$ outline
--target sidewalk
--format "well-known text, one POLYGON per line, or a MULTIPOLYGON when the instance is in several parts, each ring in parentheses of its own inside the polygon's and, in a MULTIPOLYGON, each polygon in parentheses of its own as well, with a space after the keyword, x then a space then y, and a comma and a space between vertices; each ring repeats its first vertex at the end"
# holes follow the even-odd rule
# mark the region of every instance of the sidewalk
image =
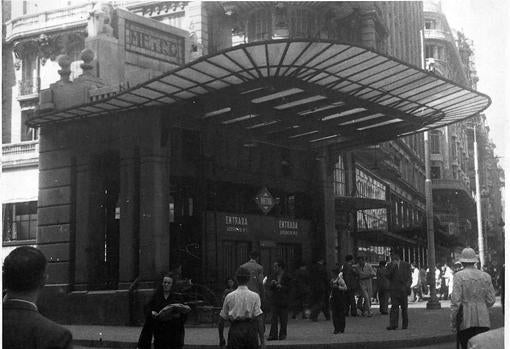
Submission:
MULTIPOLYGON (((393 331, 385 330, 389 320, 388 315, 380 315, 377 310, 378 306, 374 308, 374 316, 370 318, 360 317, 348 317, 346 323, 346 329, 344 334, 333 335, 332 323, 321 316, 318 322, 312 322, 308 320, 289 320, 287 340, 266 342, 268 347, 312 349, 328 349, 337 347, 341 343, 341 348, 406 348, 446 342, 454 342, 455 338, 449 324, 449 301, 442 301, 442 310, 429 311, 425 309, 425 302, 410 304, 409 315, 409 327, 406 331, 400 329, 393 331)), ((135 348, 141 328, 137 327, 93 326, 67 325, 73 335, 75 345, 108 348, 135 348)), ((218 348, 218 336, 216 328, 186 328, 185 348, 192 349, 218 348)), ((492 328, 503 327, 503 318, 500 303, 491 309, 492 328)), ((267 324, 266 329, 266 335, 270 331, 267 324)))

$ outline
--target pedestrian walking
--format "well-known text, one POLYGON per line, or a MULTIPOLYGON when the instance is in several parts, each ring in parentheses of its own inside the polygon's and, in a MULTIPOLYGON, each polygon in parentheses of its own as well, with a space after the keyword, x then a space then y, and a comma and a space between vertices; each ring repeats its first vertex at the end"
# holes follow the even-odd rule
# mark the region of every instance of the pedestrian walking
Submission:
POLYGON ((264 300, 264 288, 263 284, 264 274, 263 266, 258 263, 259 253, 256 251, 251 251, 250 254, 250 260, 240 266, 240 267, 245 269, 250 272, 250 279, 247 285, 250 290, 259 294, 262 303, 264 300))
POLYGON ((387 271, 386 266, 386 261, 379 261, 379 267, 376 273, 376 280, 377 290, 379 302, 379 309, 381 314, 386 315, 388 314, 389 287, 389 281, 386 276, 387 271))
POLYGON ((247 268, 240 267, 236 273, 236 277, 238 285, 237 289, 227 295, 224 300, 218 324, 219 344, 221 348, 227 344, 228 349, 264 349, 265 345, 264 334, 265 328, 262 314, 260 297, 258 293, 249 290, 247 284, 252 276, 251 272, 247 268), (230 326, 227 343, 224 338, 224 329, 225 321, 230 321, 230 326))
POLYGON ((388 267, 387 276, 390 282, 390 292, 392 307, 391 305, 390 318, 390 323, 387 329, 390 330, 394 330, 398 328, 399 308, 401 309, 402 315, 402 329, 408 329, 408 297, 411 291, 410 287, 412 282, 410 264, 401 260, 400 251, 396 250, 392 252, 392 261, 388 267))
POLYGON ((286 339, 287 333, 288 312, 290 293, 290 287, 291 279, 289 274, 285 269, 285 265, 283 261, 279 260, 273 264, 273 272, 269 281, 269 285, 271 292, 271 311, 272 315, 271 320, 271 326, 268 340, 282 340, 286 339))
POLYGON ((347 286, 343 278, 342 272, 340 272, 335 279, 332 280, 331 294, 330 297, 333 324, 334 328, 333 334, 344 333, 345 329, 346 321, 346 304, 348 299, 347 296, 347 286))
POLYGON ((311 306, 310 321, 318 321, 318 314, 322 311, 327 321, 331 320, 330 319, 328 292, 329 288, 329 279, 328 274, 324 265, 324 260, 321 259, 314 263, 310 269, 310 283, 311 291, 310 300, 311 306))
POLYGON ((184 347, 185 330, 184 325, 187 315, 191 311, 190 307, 184 304, 181 296, 174 292, 175 283, 173 274, 167 273, 163 275, 161 284, 156 291, 149 304, 148 313, 138 341, 138 348, 143 349, 151 349, 152 338, 154 337, 154 349, 179 349, 184 347))
POLYGON ((421 301, 422 299, 421 289, 420 278, 420 272, 415 263, 411 263, 412 275, 412 282, 411 286, 413 302, 421 301))
POLYGON ((446 290, 446 299, 450 299, 453 291, 453 270, 447 265, 445 265, 445 270, 444 275, 446 290))
POLYGON ((46 280, 46 275, 47 260, 41 251, 33 247, 23 246, 15 249, 5 258, 3 265, 3 281, 6 292, 3 301, 3 340, 2 338, 3 348, 38 348, 67 349, 72 348, 72 336, 69 330, 48 319, 39 313, 36 303, 46 280))
POLYGON ((451 300, 451 317, 452 329, 456 330, 458 325, 458 337, 462 348, 466 349, 468 341, 470 338, 480 333, 488 331, 490 327, 489 309, 495 302, 495 292, 490 275, 487 273, 477 269, 475 265, 478 261, 475 251, 471 248, 465 248, 462 252, 459 261, 463 264, 463 269, 455 273, 453 280, 453 290, 451 300), (462 308, 462 312, 459 316, 460 308, 462 308))
POLYGON ((372 267, 369 263, 366 263, 364 257, 360 256, 358 259, 358 268, 360 291, 360 296, 358 300, 358 308, 362 308, 362 316, 372 317, 371 310, 372 285, 372 279, 376 274, 372 267))
POLYGON ((345 311, 347 317, 350 313, 353 317, 357 316, 357 312, 356 305, 355 295, 358 290, 359 286, 359 275, 356 269, 353 268, 353 263, 354 259, 352 255, 345 255, 345 262, 342 267, 344 280, 347 286, 347 294, 346 313, 345 311))
POLYGON ((308 304, 310 293, 309 277, 308 272, 306 265, 301 264, 294 274, 293 301, 292 319, 295 319, 299 313, 302 313, 302 319, 306 319, 306 308, 308 304))
POLYGON ((429 293, 427 278, 427 272, 424 266, 421 266, 419 271, 421 288, 421 292, 422 298, 429 293))

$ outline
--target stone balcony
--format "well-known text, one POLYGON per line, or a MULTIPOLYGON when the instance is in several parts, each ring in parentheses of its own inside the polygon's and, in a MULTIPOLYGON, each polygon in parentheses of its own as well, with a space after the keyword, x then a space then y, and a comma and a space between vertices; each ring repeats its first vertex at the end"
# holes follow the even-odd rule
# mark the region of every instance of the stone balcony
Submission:
POLYGON ((39 140, 29 141, 17 143, 5 144, 2 145, 2 168, 9 168, 18 167, 33 166, 38 164, 39 148, 39 140))
POLYGON ((453 37, 449 32, 439 29, 426 29, 425 28, 424 33, 425 40, 438 40, 447 41, 452 43, 456 43, 453 37))
POLYGON ((470 189, 463 180, 455 179, 432 179, 432 189, 435 190, 454 190, 464 192, 469 198, 473 199, 473 197, 472 193, 470 189))
POLYGON ((53 30, 64 29, 68 29, 76 27, 85 26, 90 13, 93 7, 93 2, 80 5, 57 9, 18 17, 8 21, 5 26, 5 38, 6 42, 10 42, 14 40, 29 36, 37 35, 42 32, 49 32, 53 30))

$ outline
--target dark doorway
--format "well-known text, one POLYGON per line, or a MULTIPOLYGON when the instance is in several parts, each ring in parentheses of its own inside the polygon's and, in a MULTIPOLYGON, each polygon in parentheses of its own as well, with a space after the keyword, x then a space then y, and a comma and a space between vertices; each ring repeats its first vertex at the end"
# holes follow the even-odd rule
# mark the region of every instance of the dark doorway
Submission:
POLYGON ((119 269, 119 250, 120 216, 119 194, 120 172, 120 161, 118 153, 107 153, 99 156, 94 159, 92 165, 91 198, 90 202, 91 206, 90 213, 89 226, 91 239, 89 252, 89 289, 115 289, 118 287, 119 269))

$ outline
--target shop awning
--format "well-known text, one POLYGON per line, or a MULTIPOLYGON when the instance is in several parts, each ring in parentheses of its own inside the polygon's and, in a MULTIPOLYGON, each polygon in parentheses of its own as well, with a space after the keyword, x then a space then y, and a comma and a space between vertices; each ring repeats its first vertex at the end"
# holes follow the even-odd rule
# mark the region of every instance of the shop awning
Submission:
POLYGON ((456 122, 480 113, 490 105, 489 97, 401 61, 366 48, 331 41, 299 40, 273 40, 236 46, 202 58, 107 98, 70 108, 37 115, 28 122, 32 126, 104 115, 149 107, 169 107, 169 115, 181 114, 191 123, 213 123, 232 130, 254 142, 269 142, 289 146, 317 146, 332 142, 345 147, 372 144, 456 122))

